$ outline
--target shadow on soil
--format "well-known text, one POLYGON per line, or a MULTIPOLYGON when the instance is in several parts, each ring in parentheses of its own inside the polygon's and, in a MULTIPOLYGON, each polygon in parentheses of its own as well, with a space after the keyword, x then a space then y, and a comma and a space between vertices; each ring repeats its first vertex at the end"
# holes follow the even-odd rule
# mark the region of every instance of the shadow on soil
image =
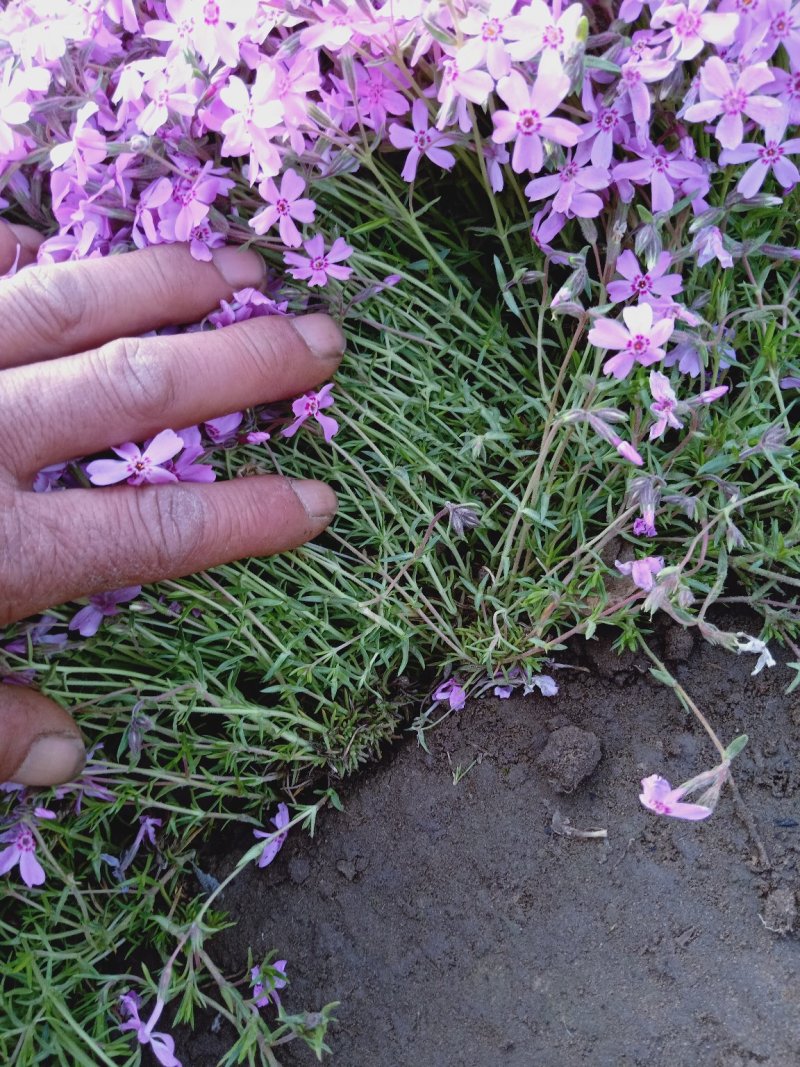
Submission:
MULTIPOLYGON (((272 948, 289 961, 284 1004, 293 1013, 341 1000, 329 1042, 340 1067, 617 1067, 794 1065, 800 1062, 797 941, 793 936, 800 838, 799 699, 783 695, 792 675, 783 665, 751 678, 755 660, 697 643, 685 631, 667 631, 657 642, 673 671, 708 715, 724 742, 745 731, 751 740, 733 769, 768 863, 727 786, 715 816, 706 823, 683 823, 650 815, 637 802, 639 778, 657 771, 677 783, 716 763, 713 747, 667 689, 651 680, 643 656, 616 656, 600 641, 575 648, 582 670, 559 671, 560 696, 475 702, 429 736, 429 755, 411 737, 397 746, 383 763, 344 785, 345 811, 323 813, 315 840, 292 836, 271 868, 243 873, 221 902, 238 924, 213 941, 215 959, 230 973, 243 973, 249 945, 257 959, 272 948), (578 839, 553 832, 553 815, 578 829, 606 827, 608 839, 578 839), (564 796, 548 778, 565 785, 595 760, 598 741, 602 758, 574 792, 564 796), (595 737, 562 731, 569 724, 595 737), (472 766, 456 785, 453 772, 472 766)), ((178 1040, 185 1064, 212 1067, 228 1045, 207 1026, 178 1040)), ((304 1067, 316 1062, 311 1052, 294 1045, 280 1050, 284 1067, 304 1067)), ((242 838, 230 855, 207 860, 216 876, 224 875, 251 840, 242 838)))

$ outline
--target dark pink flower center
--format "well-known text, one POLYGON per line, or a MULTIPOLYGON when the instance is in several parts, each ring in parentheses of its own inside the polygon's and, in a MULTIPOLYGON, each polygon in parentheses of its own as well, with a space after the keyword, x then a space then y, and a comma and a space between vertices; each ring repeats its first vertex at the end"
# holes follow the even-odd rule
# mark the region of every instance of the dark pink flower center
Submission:
POLYGON ((627 65, 627 64, 623 67, 622 74, 622 80, 624 84, 630 87, 636 85, 641 81, 641 75, 635 66, 627 65))
POLYGON ((631 285, 634 292, 640 294, 649 293, 652 288, 652 282, 651 277, 647 274, 639 274, 632 280, 631 285))
POLYGON ((275 208, 280 215, 290 215, 290 204, 285 198, 281 197, 275 202, 275 208))
POLYGON ((177 36, 182 39, 190 37, 194 29, 194 23, 192 19, 183 19, 176 25, 177 32, 177 36))
POLYGON ((196 226, 191 230, 190 235, 191 239, 205 243, 209 242, 211 235, 211 231, 209 225, 202 223, 196 226))
POLYGON ((424 153, 431 144, 432 140, 431 136, 427 130, 415 132, 414 138, 414 142, 419 151, 424 153))
POLYGON ((602 129, 607 130, 611 130, 617 125, 619 117, 617 110, 614 107, 609 109, 599 112, 596 121, 598 126, 602 129))
POLYGON ((675 31, 679 37, 686 38, 696 36, 700 25, 700 16, 693 12, 687 10, 680 13, 675 23, 675 31))
POLYGON ((304 409, 306 414, 310 416, 316 415, 319 410, 319 403, 316 397, 310 397, 306 399, 304 409))
POLYGON ((672 411, 674 404, 669 398, 663 398, 655 401, 652 406, 653 409, 658 412, 664 412, 668 413, 672 411))
POLYGON ((317 272, 327 272, 329 267, 329 263, 326 257, 322 256, 323 257, 317 257, 311 260, 310 263, 312 271, 317 272))
POLYGON ((541 121, 538 111, 531 109, 521 109, 519 113, 516 125, 517 131, 523 135, 531 135, 536 133, 541 127, 541 121))
POLYGON ((497 18, 492 18, 483 23, 482 28, 482 37, 484 41, 496 41, 502 34, 503 26, 497 18))
POLYGON ((214 0, 210 0, 204 5, 203 12, 204 21, 208 25, 218 25, 220 10, 218 4, 214 0))
POLYGON ((657 152, 652 158, 652 167, 657 171, 666 173, 668 170, 668 161, 665 156, 657 152))
POLYGON ((647 336, 640 334, 635 334, 628 343, 627 348, 637 356, 646 352, 650 346, 650 342, 647 336))
POLYGON ((32 833, 27 827, 21 827, 18 833, 15 842, 16 847, 21 851, 26 852, 34 852, 36 847, 36 843, 32 833))
POLYGON ((565 38, 563 30, 556 26, 548 26, 544 31, 542 37, 543 43, 545 47, 557 49, 563 45, 565 38))
POLYGON ((780 38, 784 38, 790 34, 793 27, 793 18, 789 12, 785 11, 776 16, 772 21, 770 25, 771 32, 776 36, 780 38))
POLYGON ((747 103, 747 95, 742 89, 733 89, 728 91, 722 99, 723 107, 726 114, 736 115, 742 112, 747 103))
POLYGON ((172 198, 174 202, 187 206, 194 200, 196 193, 194 182, 187 178, 179 178, 173 186, 172 198))
POLYGON ((373 107, 381 103, 384 92, 384 84, 379 79, 371 79, 367 82, 366 91, 366 98, 373 107))
POLYGON ((574 162, 569 162, 564 166, 559 174, 560 181, 564 183, 573 182, 578 172, 578 165, 574 162))
POLYGON ((759 156, 762 161, 768 165, 772 165, 784 155, 784 149, 777 141, 770 141, 763 147, 759 148, 759 156))

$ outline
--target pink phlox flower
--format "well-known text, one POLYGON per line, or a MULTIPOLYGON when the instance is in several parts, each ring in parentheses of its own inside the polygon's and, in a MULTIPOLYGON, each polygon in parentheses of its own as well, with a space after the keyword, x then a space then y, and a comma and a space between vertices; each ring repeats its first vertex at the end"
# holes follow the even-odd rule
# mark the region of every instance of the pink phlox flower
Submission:
POLYGON ((245 442, 249 444, 258 445, 265 443, 271 439, 270 433, 266 431, 250 431, 245 436, 245 442))
POLYGON ((183 441, 172 429, 162 431, 148 442, 142 451, 133 441, 125 443, 111 449, 121 458, 117 460, 107 460, 103 459, 90 462, 86 467, 87 476, 94 485, 105 486, 127 480, 128 484, 138 486, 144 483, 161 484, 178 481, 176 476, 163 465, 173 458, 183 447, 183 441))
POLYGON ((465 705, 467 695, 465 689, 458 683, 457 679, 453 677, 438 686, 433 695, 433 700, 437 702, 443 701, 447 702, 451 710, 457 711, 462 709, 465 705))
POLYGON ((162 1067, 182 1067, 174 1052, 175 1044, 171 1035, 161 1032, 155 1032, 154 1028, 163 1011, 164 1003, 160 996, 157 996, 156 1003, 149 1019, 145 1023, 139 1016, 142 999, 134 992, 120 996, 120 1006, 128 1017, 127 1021, 119 1025, 122 1031, 133 1031, 140 1045, 149 1045, 154 1056, 162 1067))
POLYGON ((45 872, 36 855, 36 839, 32 827, 25 822, 21 822, 15 827, 0 835, 0 841, 10 843, 0 853, 0 875, 7 874, 18 864, 20 875, 28 888, 44 884, 46 877, 45 872))
POLYGON ((650 429, 649 436, 650 440, 654 440, 663 435, 668 426, 680 430, 684 424, 675 416, 675 411, 678 404, 677 398, 667 376, 656 370, 649 372, 650 390, 654 401, 649 408, 656 420, 650 429))
POLYGON ((145 76, 144 89, 148 102, 136 119, 139 129, 148 136, 155 134, 169 121, 171 113, 186 117, 194 116, 199 94, 199 81, 188 64, 172 60, 167 66, 154 70, 150 76, 145 76))
POLYGON ((294 220, 304 223, 313 223, 315 214, 315 202, 311 199, 300 197, 305 189, 305 181, 291 168, 285 171, 281 178, 280 190, 272 179, 267 179, 260 184, 259 193, 268 205, 251 219, 249 225, 261 236, 277 222, 281 240, 288 247, 293 248, 301 246, 302 238, 294 220))
POLYGON ((504 179, 503 168, 510 160, 510 154, 504 146, 487 140, 483 145, 483 151, 489 182, 493 192, 500 193, 504 187, 504 179))
POLYGON ((0 72, 0 155, 9 156, 14 152, 18 136, 12 127, 23 125, 29 120, 34 102, 34 95, 46 93, 51 81, 51 71, 42 67, 27 69, 17 69, 9 58, 3 62, 0 72))
POLYGON ((663 557, 648 556, 641 559, 625 562, 615 561, 615 567, 624 575, 630 577, 635 585, 644 592, 649 592, 653 589, 655 576, 664 568, 664 561, 663 557))
POLYGON ((166 0, 166 10, 169 16, 169 21, 152 20, 145 23, 143 29, 144 35, 169 43, 166 55, 167 59, 183 56, 186 51, 196 52, 209 70, 213 69, 221 59, 228 67, 235 68, 239 62, 239 52, 236 38, 226 19, 221 17, 220 4, 213 0, 203 0, 202 4, 194 0, 166 0))
POLYGON ((654 322, 653 307, 649 304, 643 303, 638 305, 625 307, 622 312, 624 322, 605 318, 597 318, 588 336, 589 342, 600 348, 619 350, 618 354, 605 362, 603 371, 619 379, 627 377, 636 362, 646 366, 664 358, 665 351, 662 347, 673 333, 674 322, 666 317, 654 322))
POLYGON ((617 258, 616 271, 624 280, 610 282, 607 287, 609 298, 615 303, 635 297, 639 300, 647 300, 654 295, 663 297, 676 295, 683 288, 680 274, 666 274, 672 260, 671 254, 665 251, 659 254, 650 269, 642 269, 633 252, 626 250, 617 258))
POLYGON ((695 234, 692 245, 692 250, 696 256, 697 267, 701 267, 716 259, 722 267, 729 268, 733 266, 733 257, 724 247, 722 234, 718 227, 710 225, 702 228, 695 234))
POLYGON ((352 98, 352 105, 347 107, 343 116, 343 127, 348 130, 361 121, 367 128, 382 132, 389 115, 398 116, 406 114, 412 106, 397 86, 408 85, 408 76, 395 65, 387 62, 379 66, 366 67, 356 60, 353 65, 354 90, 351 95, 350 85, 342 79, 334 78, 334 82, 352 98))
MULTIPOLYGON (((631 444, 619 436, 609 423, 609 413, 591 411, 576 413, 579 419, 585 419, 596 433, 613 446, 622 457, 636 466, 642 466, 644 462, 643 458, 631 444)), ((624 419, 621 413, 614 412, 614 421, 619 421, 619 417, 624 419)))
POLYGON ((179 482, 204 483, 210 483, 216 480, 216 474, 212 465, 197 462, 204 454, 205 450, 202 444, 201 434, 198 426, 191 426, 179 431, 178 435, 184 443, 183 451, 175 458, 171 460, 164 466, 173 473, 179 482))
POLYGON ((517 174, 527 170, 536 175, 543 167, 542 137, 568 147, 574 147, 580 135, 580 128, 568 119, 550 116, 569 92, 570 81, 563 73, 545 77, 540 72, 531 88, 519 71, 514 70, 498 83, 497 90, 508 110, 498 109, 492 116, 494 125, 493 140, 498 143, 506 143, 513 140, 512 168, 517 174))
POLYGON ((651 26, 658 28, 670 24, 671 44, 667 53, 679 61, 686 61, 695 58, 707 43, 718 45, 728 45, 732 43, 739 23, 739 16, 735 12, 723 13, 713 13, 706 11, 710 0, 689 0, 684 3, 667 3, 657 8, 651 20, 651 26))
POLYGON ((297 280, 307 280, 309 287, 325 286, 331 278, 343 281, 347 280, 352 273, 352 268, 341 263, 353 254, 353 250, 342 237, 337 237, 326 253, 323 234, 316 234, 303 245, 307 256, 292 252, 284 253, 284 259, 289 267, 289 273, 297 280))
POLYGON ((744 135, 743 114, 760 126, 764 126, 776 118, 776 112, 781 112, 782 103, 773 97, 756 93, 758 89, 773 82, 772 72, 766 63, 756 63, 746 67, 736 74, 736 82, 728 65, 719 56, 711 56, 705 63, 700 72, 701 86, 701 100, 686 109, 684 116, 688 122, 708 122, 721 116, 715 130, 715 136, 724 149, 737 149, 742 143, 744 135))
POLYGON ((459 20, 459 28, 465 39, 465 43, 458 49, 458 63, 462 70, 467 71, 476 68, 484 68, 495 81, 509 73, 511 66, 511 58, 507 49, 505 23, 515 8, 515 0, 490 0, 487 9, 483 10, 477 7, 469 7, 466 15, 459 20))
POLYGON ((317 49, 324 48, 333 52, 338 52, 358 36, 363 35, 369 40, 387 32, 391 29, 391 23, 385 20, 381 21, 368 3, 364 0, 358 4, 339 2, 318 3, 309 5, 314 16, 308 19, 308 25, 300 32, 300 44, 305 49, 317 49))
POLYGON ((647 52, 630 57, 622 66, 618 90, 621 99, 627 95, 640 143, 646 142, 651 112, 651 98, 648 84, 665 80, 675 67, 675 60, 662 58, 647 52))
POLYGON ((769 59, 782 45, 788 54, 792 71, 800 71, 800 4, 792 4, 790 0, 766 0, 764 14, 763 34, 764 33, 763 43, 757 51, 759 58, 769 59))
POLYGON ((553 249, 550 243, 561 231, 565 225, 567 220, 565 215, 555 212, 548 206, 536 213, 533 218, 531 232, 531 236, 535 244, 545 255, 550 260, 563 265, 568 261, 564 254, 553 249))
POLYGON ((440 63, 441 78, 437 98, 441 105, 437 116, 436 127, 441 130, 455 119, 462 133, 469 133, 472 128, 472 118, 468 104, 470 102, 483 107, 494 86, 494 80, 488 72, 478 69, 462 69, 460 51, 457 55, 444 57, 440 63))
POLYGON ((224 139, 221 148, 222 154, 236 156, 249 155, 249 179, 252 184, 262 176, 269 177, 276 175, 281 169, 281 158, 277 147, 272 141, 281 131, 284 108, 277 92, 277 74, 275 66, 265 61, 258 66, 253 84, 249 88, 242 79, 235 75, 230 77, 227 84, 219 93, 219 97, 230 113, 220 127, 224 139))
POLYGON ((630 138, 630 128, 625 119, 624 109, 617 102, 605 106, 602 96, 594 96, 591 82, 587 77, 583 97, 584 108, 592 121, 581 129, 581 143, 589 141, 591 145, 591 161, 593 165, 602 168, 609 168, 612 161, 614 144, 627 142, 630 138))
POLYGON ((800 121, 800 69, 787 72, 779 68, 771 67, 774 81, 769 86, 769 93, 778 96, 787 112, 789 125, 797 125, 800 121))
POLYGON ((286 315, 288 311, 288 302, 284 301, 278 302, 272 298, 251 287, 233 292, 233 302, 222 301, 219 310, 212 313, 207 317, 207 322, 217 328, 221 328, 237 322, 247 321, 252 318, 274 315, 286 315))
POLYGON ((494 696, 500 699, 509 699, 513 692, 513 687, 510 685, 499 685, 494 687, 493 692, 494 696))
POLYGON ((286 972, 287 960, 277 960, 274 964, 270 965, 268 974, 264 974, 259 966, 254 966, 251 970, 251 980, 254 1001, 257 1007, 262 1008, 274 1003, 279 1009, 281 1002, 277 991, 286 987, 287 983, 286 972))
POLYGON ((98 113, 99 109, 96 103, 90 102, 83 105, 77 113, 75 122, 72 127, 70 139, 55 145, 50 152, 50 162, 55 169, 64 166, 71 160, 74 164, 76 176, 82 186, 89 182, 89 168, 104 161, 107 154, 106 139, 97 129, 88 124, 90 119, 98 113))
POLYGON ((612 176, 616 182, 629 181, 636 183, 649 183, 651 187, 651 205, 654 213, 671 210, 675 201, 675 187, 685 181, 703 182, 706 178, 703 169, 698 163, 686 159, 678 152, 669 153, 661 146, 649 145, 642 149, 635 149, 640 159, 615 165, 612 170, 612 176))
POLYGON ((292 411, 295 416, 295 420, 281 431, 283 437, 292 437, 307 419, 312 418, 316 420, 322 428, 325 441, 330 443, 334 435, 338 432, 339 424, 332 416, 324 415, 323 410, 332 406, 335 402, 332 395, 333 383, 328 383, 318 391, 309 391, 294 401, 292 405, 292 411))
POLYGON ((3 646, 5 651, 17 655, 27 655, 29 644, 34 647, 48 646, 61 649, 67 642, 67 634, 62 632, 54 634, 50 633, 54 626, 60 625, 59 621, 54 616, 44 615, 40 620, 28 628, 19 636, 3 646))
POLYGON ((429 128, 429 118, 428 105, 424 99, 416 99, 412 107, 412 130, 395 122, 388 127, 389 139, 394 148, 409 150, 401 173, 404 180, 410 182, 415 180, 419 159, 424 156, 443 169, 448 170, 455 164, 455 157, 446 147, 453 144, 453 139, 441 133, 434 128, 429 128))
POLYGON ((214 444, 223 444, 232 440, 243 420, 243 412, 239 411, 214 419, 206 421, 204 425, 205 431, 214 444))
POLYGON ((141 586, 137 585, 91 596, 87 605, 75 614, 68 625, 68 630, 72 631, 76 630, 84 637, 90 637, 96 633, 104 618, 120 614, 119 605, 135 599, 141 592, 141 586))
POLYGON ((253 831, 255 837, 266 839, 258 861, 258 867, 263 868, 272 863, 285 842, 288 833, 285 829, 290 821, 289 811, 285 803, 279 803, 276 815, 270 820, 275 827, 275 831, 263 831, 257 830, 253 831))
POLYGON ((190 240, 192 231, 202 226, 215 199, 228 194, 234 185, 233 180, 223 176, 228 172, 224 169, 214 168, 210 161, 200 167, 187 159, 188 168, 181 176, 171 179, 166 177, 158 179, 148 196, 148 206, 159 208, 159 233, 164 240, 171 242, 186 242, 190 240))
POLYGON ((673 788, 667 780, 655 774, 643 779, 641 783, 642 791, 639 799, 644 806, 655 813, 692 821, 702 820, 710 816, 715 808, 723 785, 729 776, 730 760, 726 758, 714 768, 700 774, 677 787, 673 788), (702 789, 702 793, 698 799, 700 803, 685 803, 683 797, 702 789))
POLYGON ((568 152, 563 164, 556 173, 532 179, 525 187, 525 196, 534 201, 553 196, 552 205, 553 211, 569 217, 595 218, 599 215, 603 207, 603 201, 594 190, 607 189, 611 181, 609 170, 589 164, 591 148, 583 143, 574 153, 568 152))
POLYGON ((784 190, 789 190, 800 182, 800 173, 796 165, 787 157, 800 153, 800 138, 785 139, 788 117, 786 112, 779 112, 775 119, 764 125, 764 146, 753 143, 743 143, 736 148, 723 150, 720 156, 720 164, 751 162, 737 184, 737 191, 745 198, 753 197, 760 189, 770 170, 784 190))
POLYGON ((526 61, 540 54, 539 70, 549 78, 562 75, 564 58, 576 47, 580 20, 584 16, 581 4, 571 4, 562 12, 559 5, 551 5, 539 0, 532 0, 529 4, 505 22, 505 35, 508 41, 508 53, 516 61, 526 61))

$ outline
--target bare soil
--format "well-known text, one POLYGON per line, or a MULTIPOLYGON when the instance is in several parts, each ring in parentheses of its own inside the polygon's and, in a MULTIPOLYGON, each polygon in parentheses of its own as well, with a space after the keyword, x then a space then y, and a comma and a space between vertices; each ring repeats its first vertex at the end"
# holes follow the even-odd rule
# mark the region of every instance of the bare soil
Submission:
MULTIPOLYGON (((338 999, 338 1023, 329 1037, 334 1064, 344 1067, 635 1067, 742 1067, 753 1064, 793 1067, 800 1062, 800 956, 795 932, 800 840, 800 695, 784 695, 793 673, 782 665, 751 678, 755 656, 739 657, 694 641, 688 632, 667 630, 653 641, 726 742, 746 731, 751 740, 734 767, 741 803, 727 786, 714 816, 705 823, 684 823, 652 815, 637 802, 639 778, 657 771, 677 783, 716 763, 714 750, 698 725, 683 712, 673 694, 653 680, 641 655, 615 656, 602 641, 574 647, 574 669, 559 671, 560 696, 473 702, 428 736, 429 754, 409 734, 376 766, 341 787, 346 812, 324 812, 314 841, 295 833, 268 870, 249 869, 227 892, 222 903, 238 924, 212 942, 217 962, 230 973, 242 973, 249 945, 257 958, 273 947, 288 962, 287 1010, 311 1010, 338 999), (607 839, 570 837, 568 827, 608 829, 607 839), (455 785, 453 773, 473 766, 455 785)), ((228 1046, 207 1020, 193 1035, 182 1033, 179 1048, 185 1065, 211 1067, 228 1046)), ((226 856, 207 856, 207 867, 221 877, 251 841, 243 836, 226 856)), ((279 1051, 284 1067, 305 1067, 317 1061, 295 1043, 279 1051)))

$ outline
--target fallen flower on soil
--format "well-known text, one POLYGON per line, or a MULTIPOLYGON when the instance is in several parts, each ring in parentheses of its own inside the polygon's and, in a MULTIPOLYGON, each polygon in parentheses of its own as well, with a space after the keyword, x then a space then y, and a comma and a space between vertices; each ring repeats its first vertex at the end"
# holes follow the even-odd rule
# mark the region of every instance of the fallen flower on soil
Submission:
POLYGON ((263 849, 257 865, 262 868, 270 864, 277 855, 286 840, 287 834, 284 829, 289 823, 290 819, 287 804, 279 803, 277 813, 271 821, 279 833, 254 830, 254 837, 266 839, 263 849))

